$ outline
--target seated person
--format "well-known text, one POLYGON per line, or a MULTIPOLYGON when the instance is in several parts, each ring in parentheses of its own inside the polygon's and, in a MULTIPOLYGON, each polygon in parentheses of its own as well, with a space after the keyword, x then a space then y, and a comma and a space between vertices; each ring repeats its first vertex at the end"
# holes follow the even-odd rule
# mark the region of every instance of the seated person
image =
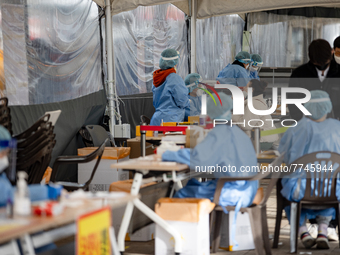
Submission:
POLYGON ((251 58, 249 53, 244 51, 241 51, 236 55, 235 60, 232 64, 228 64, 218 75, 216 79, 218 84, 228 84, 237 86, 241 88, 246 87, 247 84, 250 80, 248 70, 249 66, 251 62, 251 58))
MULTIPOLYGON (((229 177, 239 177, 253 175, 257 174, 241 171, 245 167, 252 167, 257 166, 257 158, 252 144, 250 139, 241 129, 236 126, 230 126, 226 124, 218 124, 209 132, 202 142, 192 149, 182 149, 176 152, 170 151, 163 152, 162 161, 173 161, 183 163, 188 165, 192 171, 206 173, 206 170, 212 167, 216 170, 211 175, 212 178, 229 177)), ((233 182, 226 182, 222 190, 219 200, 219 204, 223 206, 236 206, 236 215, 240 207, 246 207, 252 204, 254 198, 258 187, 258 181, 237 181, 233 182)), ((175 197, 183 198, 187 197, 200 198, 207 198, 213 201, 213 199, 218 179, 205 182, 200 182, 195 179, 188 180, 187 185, 176 193, 175 197)), ((210 119, 220 119, 231 120, 232 98, 220 91, 219 95, 222 101, 222 105, 214 103, 213 99, 209 97, 207 100, 207 113, 210 119)), ((214 95, 215 100, 218 101, 217 95, 214 95)))
MULTIPOLYGON (((272 123, 272 121, 267 121, 272 119, 271 115, 256 115, 251 112, 248 107, 248 98, 245 102, 244 115, 233 115, 232 119, 233 123, 238 123, 237 125, 244 131, 245 131, 248 136, 251 137, 251 131, 253 128, 252 126, 261 126, 263 121, 263 126, 261 127, 261 131, 271 130, 276 128, 272 123), (251 127, 247 122, 251 120, 260 120, 258 121, 250 121, 251 127)), ((265 99, 264 98, 265 94, 265 90, 268 84, 264 81, 261 81, 254 79, 247 84, 247 88, 251 86, 253 90, 252 101, 254 108, 258 110, 269 110, 265 99)), ((279 136, 276 134, 272 135, 266 136, 260 138, 260 150, 267 150, 271 149, 274 142, 279 140, 279 136)), ((244 93, 247 91, 245 89, 244 93)))
MULTIPOLYGON (((287 165, 293 162, 297 159, 307 154, 319 151, 327 151, 340 153, 340 121, 333 119, 326 119, 327 114, 332 111, 332 105, 329 96, 326 92, 319 90, 311 91, 311 100, 303 106, 313 115, 301 119, 296 126, 288 129, 282 138, 279 147, 279 153, 285 152, 284 161, 287 165)), ((299 233, 302 242, 305 247, 310 248, 317 244, 317 248, 322 249, 328 249, 329 245, 327 237, 327 228, 332 218, 335 218, 335 212, 334 208, 322 209, 319 210, 302 208, 301 213, 299 233), (318 226, 318 235, 316 240, 309 235, 306 225, 306 219, 316 219, 318 226)), ((282 179, 282 187, 281 194, 287 199, 291 201, 298 201, 302 199, 305 193, 306 179, 303 178, 304 174, 303 169, 299 169, 288 177, 282 179), (301 179, 301 184, 298 180, 301 179)), ((285 208, 288 219, 290 219, 290 206, 285 208)), ((340 192, 337 192, 337 197, 340 201, 340 192)), ((339 178, 336 185, 340 185, 339 178)))
POLYGON ((249 75, 250 79, 255 79, 260 80, 259 76, 258 74, 263 64, 262 57, 258 54, 251 54, 251 61, 252 61, 249 67, 249 75))
POLYGON ((8 146, 5 146, 6 142, 9 142, 12 138, 8 130, 2 126, 0 124, 0 142, 1 140, 0 147, 0 207, 6 206, 6 205, 8 201, 12 201, 13 202, 14 197, 13 192, 13 188, 5 172, 9 165, 8 156, 9 151, 8 146))
POLYGON ((162 52, 159 64, 160 68, 153 73, 153 84, 152 88, 153 96, 153 106, 155 107, 156 111, 151 118, 150 125, 155 125, 159 126, 162 122, 183 122, 185 115, 185 108, 189 106, 189 100, 187 94, 187 89, 182 78, 176 73, 176 67, 179 61, 179 55, 177 51, 173 49, 167 49, 162 52))
POLYGON ((198 83, 202 81, 202 77, 198 74, 197 73, 193 73, 188 75, 187 75, 184 81, 189 93, 188 96, 190 102, 190 106, 186 107, 185 110, 185 121, 188 121, 188 117, 191 116, 199 116, 201 113, 201 96, 204 92, 201 88, 205 87, 204 86, 198 83))

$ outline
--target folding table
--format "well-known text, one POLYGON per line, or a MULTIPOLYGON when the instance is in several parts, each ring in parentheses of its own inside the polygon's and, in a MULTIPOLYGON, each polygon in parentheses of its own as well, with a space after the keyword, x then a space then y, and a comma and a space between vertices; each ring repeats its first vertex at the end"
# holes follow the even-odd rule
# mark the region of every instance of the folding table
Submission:
MULTIPOLYGON (((111 168, 130 170, 136 170, 133 181, 130 193, 135 196, 138 195, 143 180, 143 176, 151 172, 160 172, 160 177, 153 177, 151 181, 159 180, 168 181, 174 181, 181 189, 181 180, 193 177, 197 177, 200 173, 190 172, 187 165, 174 162, 163 162, 155 155, 151 155, 146 157, 142 157, 111 165, 111 168), (168 177, 168 173, 171 173, 171 177, 168 177)), ((136 197, 134 200, 128 203, 125 211, 118 235, 118 249, 122 254, 125 250, 125 238, 132 215, 134 206, 138 208, 143 213, 153 221, 167 231, 171 235, 172 235, 175 241, 175 254, 180 254, 182 251, 182 242, 180 234, 170 225, 136 197)))

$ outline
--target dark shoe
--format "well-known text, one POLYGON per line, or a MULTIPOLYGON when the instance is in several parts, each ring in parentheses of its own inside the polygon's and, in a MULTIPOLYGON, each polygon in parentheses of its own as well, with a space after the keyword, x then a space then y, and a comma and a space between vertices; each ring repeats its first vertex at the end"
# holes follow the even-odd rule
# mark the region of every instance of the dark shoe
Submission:
POLYGON ((326 235, 322 234, 319 233, 316 240, 317 248, 318 249, 329 249, 329 243, 328 239, 326 235))
POLYGON ((308 232, 304 232, 300 237, 301 240, 305 248, 309 249, 313 247, 316 243, 316 241, 308 232))

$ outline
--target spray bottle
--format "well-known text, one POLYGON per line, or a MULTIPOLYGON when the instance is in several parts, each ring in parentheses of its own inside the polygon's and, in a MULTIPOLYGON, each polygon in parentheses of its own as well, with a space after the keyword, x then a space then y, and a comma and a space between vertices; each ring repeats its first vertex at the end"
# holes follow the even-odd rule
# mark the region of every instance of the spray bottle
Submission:
POLYGON ((26 216, 31 214, 31 203, 28 189, 27 184, 25 178, 27 178, 27 173, 23 171, 19 171, 18 174, 17 190, 16 190, 14 198, 14 212, 17 216, 18 215, 26 216))

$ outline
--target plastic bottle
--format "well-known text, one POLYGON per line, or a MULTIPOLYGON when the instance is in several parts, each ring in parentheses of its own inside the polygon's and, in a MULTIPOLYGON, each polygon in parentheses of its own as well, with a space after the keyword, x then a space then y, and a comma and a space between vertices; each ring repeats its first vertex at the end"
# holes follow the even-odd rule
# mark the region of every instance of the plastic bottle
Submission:
POLYGON ((200 115, 199 118, 199 126, 205 126, 206 124, 206 115, 200 115))
POLYGON ((31 203, 28 189, 27 184, 25 178, 27 178, 27 173, 22 171, 21 170, 18 174, 17 190, 16 190, 14 198, 14 212, 17 216, 18 215, 26 216, 31 214, 31 203))

